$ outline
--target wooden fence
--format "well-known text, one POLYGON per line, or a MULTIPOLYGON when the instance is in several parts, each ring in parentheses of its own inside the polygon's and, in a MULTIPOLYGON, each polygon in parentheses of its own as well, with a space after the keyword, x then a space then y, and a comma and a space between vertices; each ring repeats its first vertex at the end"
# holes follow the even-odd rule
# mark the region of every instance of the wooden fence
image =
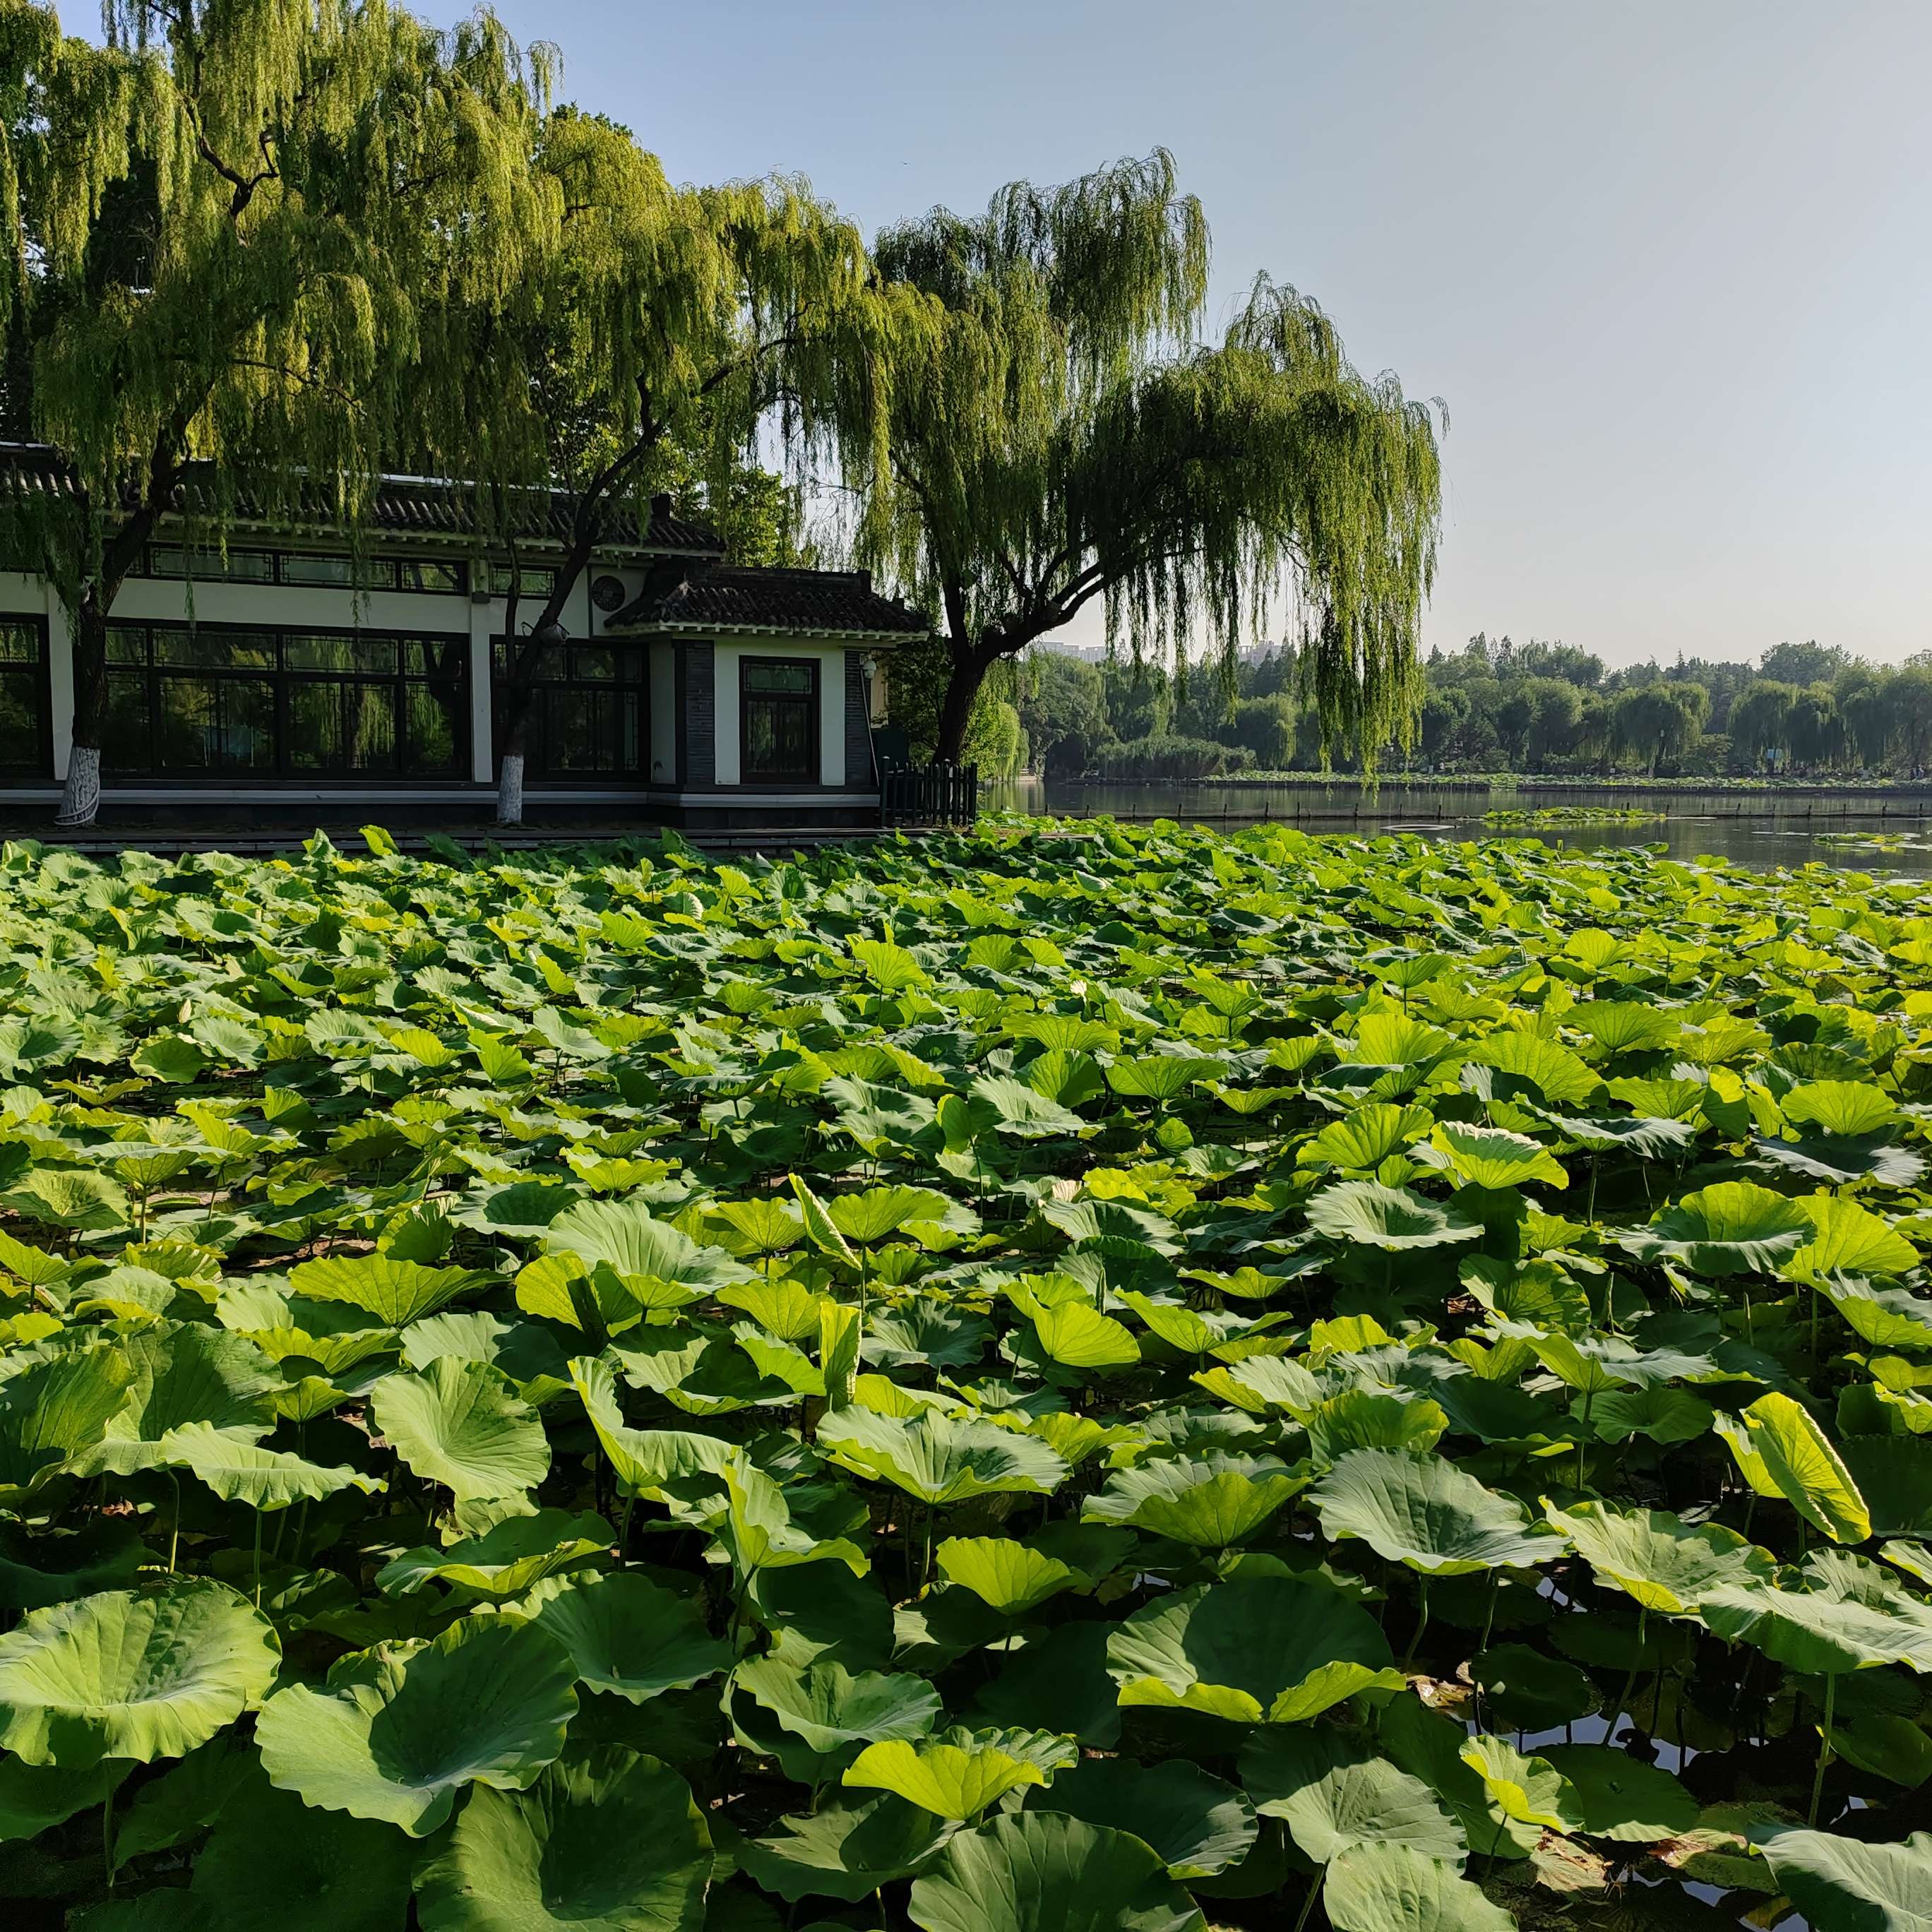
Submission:
POLYGON ((881 822, 886 826, 918 824, 970 826, 976 821, 978 807, 979 778, 976 765, 935 763, 923 766, 889 766, 881 772, 881 822))

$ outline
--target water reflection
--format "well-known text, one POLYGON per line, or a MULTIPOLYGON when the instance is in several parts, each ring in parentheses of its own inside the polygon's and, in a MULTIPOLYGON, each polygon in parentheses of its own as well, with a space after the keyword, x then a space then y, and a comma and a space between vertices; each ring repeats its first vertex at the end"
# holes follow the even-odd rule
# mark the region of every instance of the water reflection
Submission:
POLYGON ((982 794, 986 808, 1066 817, 1108 815, 1141 823, 1160 818, 1210 824, 1287 823, 1312 832, 1372 836, 1398 832, 1442 838, 1531 836, 1553 845, 1582 848, 1664 843, 1674 858, 1713 856, 1763 868, 1820 862, 1856 870, 1888 870, 1932 878, 1932 796, 1873 795, 1838 796, 1719 791, 1646 794, 1617 787, 1568 789, 1560 791, 1453 790, 1387 783, 1373 794, 1357 784, 1263 786, 1216 783, 1096 784, 1027 778, 988 784, 982 794), (1484 813, 1548 807, 1634 808, 1664 814, 1660 822, 1498 829, 1484 824, 1484 813), (1901 838, 1904 849, 1886 849, 1901 838))

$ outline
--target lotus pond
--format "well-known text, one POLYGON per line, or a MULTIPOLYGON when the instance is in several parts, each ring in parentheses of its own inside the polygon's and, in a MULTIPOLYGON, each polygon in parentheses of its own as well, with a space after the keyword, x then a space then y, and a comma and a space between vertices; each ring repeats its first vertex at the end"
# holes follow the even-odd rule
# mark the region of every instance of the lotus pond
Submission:
POLYGON ((1932 907, 1922 885, 1875 874, 1691 866, 1650 854, 1083 824, 724 865, 668 843, 482 862, 311 844, 288 862, 0 850, 0 1883, 8 1922, 122 1932, 924 1928, 924 1932, 1198 1932, 1206 1926, 1443 1932, 1522 1927, 1923 1926, 1932 1904, 1932 1300, 1921 1294, 1932 1100, 1932 907))

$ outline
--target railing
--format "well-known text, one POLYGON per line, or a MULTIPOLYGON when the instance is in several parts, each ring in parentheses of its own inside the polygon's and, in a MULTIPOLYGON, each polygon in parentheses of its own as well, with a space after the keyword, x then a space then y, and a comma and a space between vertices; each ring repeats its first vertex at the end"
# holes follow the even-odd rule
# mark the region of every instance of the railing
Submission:
POLYGON ((936 763, 920 766, 887 766, 880 776, 881 817, 884 825, 920 824, 970 826, 977 818, 979 782, 977 766, 936 763))

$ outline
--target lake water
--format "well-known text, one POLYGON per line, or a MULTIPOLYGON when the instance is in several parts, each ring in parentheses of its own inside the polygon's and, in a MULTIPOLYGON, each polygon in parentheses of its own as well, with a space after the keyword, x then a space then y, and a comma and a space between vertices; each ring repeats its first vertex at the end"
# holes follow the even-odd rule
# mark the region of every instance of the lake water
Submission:
POLYGON ((1064 817, 1106 815, 1138 823, 1160 818, 1232 826, 1260 822, 1288 823, 1312 832, 1372 836, 1397 832, 1447 839, 1523 836, 1576 848, 1664 843, 1674 857, 1717 856, 1758 867, 1795 866, 1816 862, 1855 870, 1888 870, 1932 878, 1932 796, 1774 794, 1730 791, 1642 793, 1619 787, 1554 790, 1453 789, 1385 783, 1372 795, 1354 782, 1274 786, 1199 783, 1107 784, 1022 778, 987 784, 982 798, 986 808, 1064 817), (1534 811, 1555 806, 1660 812, 1661 820, 1565 826, 1496 827, 1484 822, 1489 811, 1534 811))

